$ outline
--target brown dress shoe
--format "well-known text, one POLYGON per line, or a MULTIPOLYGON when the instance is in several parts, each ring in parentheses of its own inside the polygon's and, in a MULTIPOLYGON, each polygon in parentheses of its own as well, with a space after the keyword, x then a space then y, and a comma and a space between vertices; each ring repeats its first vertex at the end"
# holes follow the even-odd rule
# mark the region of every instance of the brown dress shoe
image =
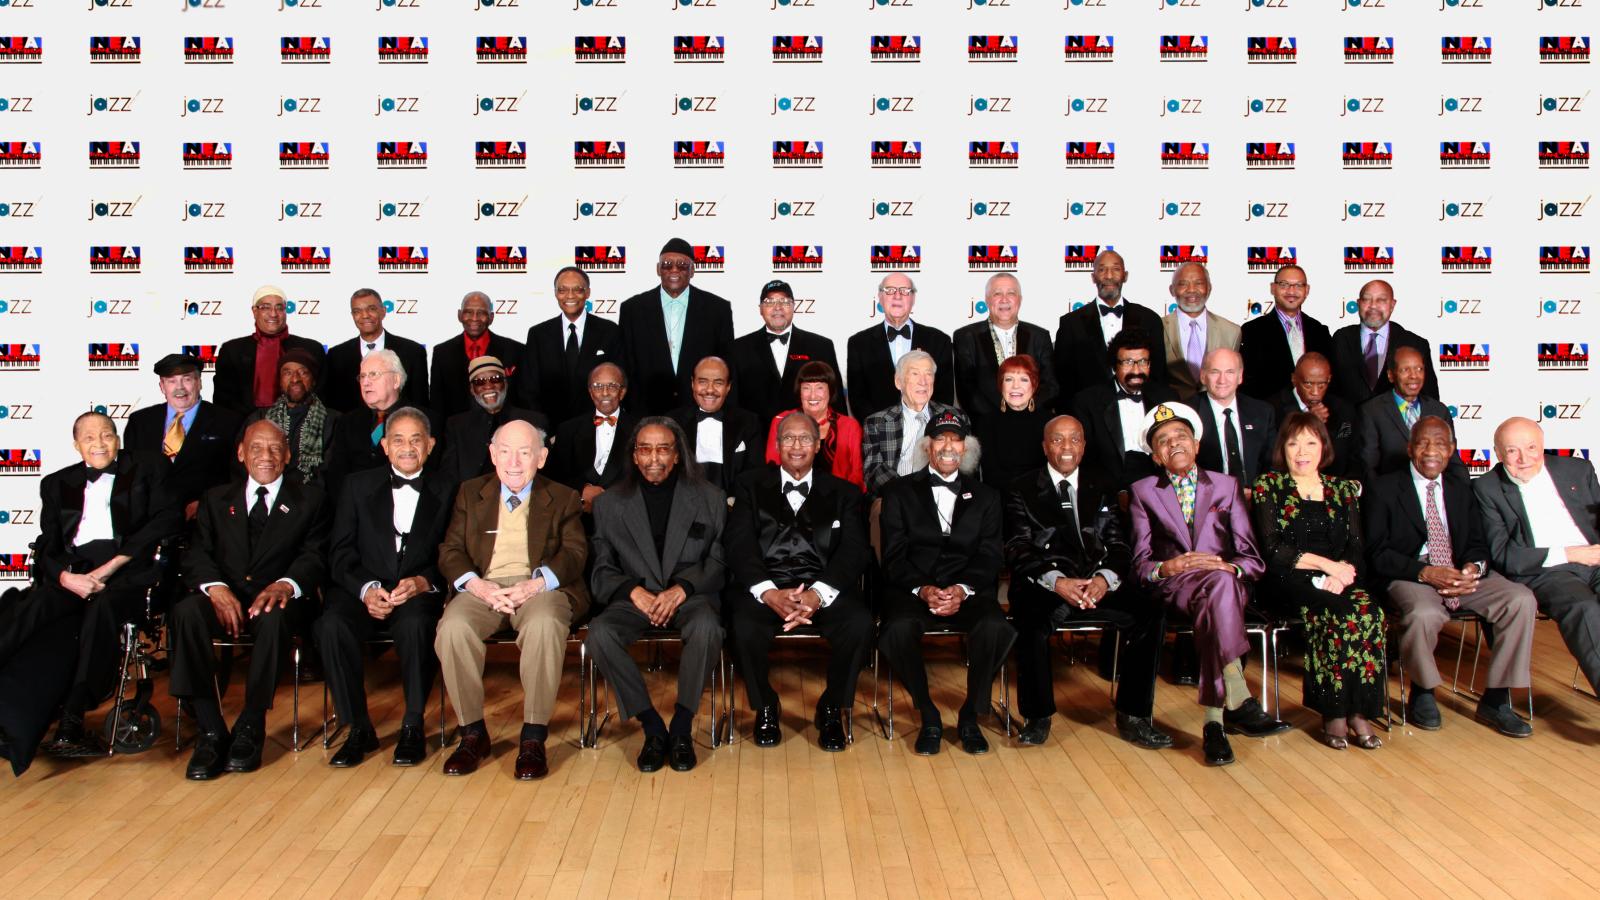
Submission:
POLYGON ((467 775, 473 773, 484 760, 488 759, 491 753, 491 743, 487 734, 475 731, 463 731, 456 749, 444 763, 444 775, 467 775))
POLYGON ((520 748, 515 767, 515 777, 519 780, 532 780, 544 778, 549 772, 545 748, 545 742, 541 740, 523 740, 520 744, 520 748))

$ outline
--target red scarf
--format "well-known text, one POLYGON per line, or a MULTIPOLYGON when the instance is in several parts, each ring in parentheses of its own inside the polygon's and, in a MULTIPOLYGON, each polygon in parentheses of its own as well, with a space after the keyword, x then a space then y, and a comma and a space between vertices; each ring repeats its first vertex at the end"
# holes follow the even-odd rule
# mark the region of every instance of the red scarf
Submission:
POLYGON ((466 358, 469 363, 476 358, 488 355, 489 351, 490 333, 486 330, 482 336, 476 339, 471 338, 463 331, 463 339, 465 347, 466 358))
POLYGON ((274 335, 266 335, 257 330, 252 334, 256 349, 253 379, 253 405, 259 408, 269 407, 274 403, 278 390, 278 365, 282 352, 283 339, 287 336, 289 330, 285 329, 274 335))

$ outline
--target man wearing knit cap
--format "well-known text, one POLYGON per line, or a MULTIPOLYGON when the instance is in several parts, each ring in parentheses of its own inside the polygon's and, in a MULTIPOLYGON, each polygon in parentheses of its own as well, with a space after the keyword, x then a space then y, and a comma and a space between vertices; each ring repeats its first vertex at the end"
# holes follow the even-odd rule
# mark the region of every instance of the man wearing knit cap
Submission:
POLYGON ((358 332, 357 336, 329 348, 323 378, 319 379, 318 394, 329 408, 340 413, 359 407, 361 403, 357 376, 360 361, 377 350, 388 349, 397 352, 408 375, 401 399, 406 405, 425 406, 429 399, 426 348, 419 343, 388 331, 384 325, 387 309, 382 297, 375 289, 364 287, 356 290, 350 298, 350 314, 358 332))
POLYGON ((316 392, 319 383, 320 367, 316 359, 302 349, 292 349, 283 353, 278 366, 279 395, 271 406, 251 414, 246 424, 265 419, 272 421, 286 432, 291 453, 290 465, 305 481, 317 481, 321 476, 334 435, 338 412, 328 408, 316 392))
POLYGON ((508 421, 517 420, 528 422, 536 426, 542 434, 550 434, 549 420, 542 413, 510 405, 508 378, 504 365, 495 356, 482 356, 470 361, 467 371, 469 388, 474 402, 474 408, 450 417, 446 423, 442 472, 456 484, 494 471, 489 454, 489 443, 495 431, 508 421))
POLYGON ((123 435, 123 446, 129 450, 158 455, 168 464, 167 488, 184 510, 187 521, 194 519, 198 499, 207 489, 230 481, 241 419, 234 412, 201 399, 202 387, 201 360, 185 354, 168 354, 152 366, 164 401, 131 413, 123 435))
POLYGON ((255 411, 272 405, 278 393, 278 363, 285 351, 302 348, 320 363, 326 353, 319 342, 289 334, 285 291, 274 286, 264 285, 253 294, 251 306, 255 329, 252 335, 231 339, 220 347, 217 354, 213 402, 244 417, 255 411))
MULTIPOLYGON (((361 363, 358 376, 364 408, 340 414, 327 455, 324 477, 330 496, 337 498, 345 476, 357 472, 389 465, 382 443, 388 414, 406 405, 401 398, 406 379, 406 373, 397 354, 391 350, 380 350, 368 355, 361 363)), ((436 415, 432 410, 420 410, 429 420, 429 436, 441 433, 436 415)), ((429 472, 437 467, 430 464, 429 472)))
POLYGON ((622 338, 623 366, 636 390, 629 402, 630 410, 642 415, 664 415, 673 409, 693 402, 692 374, 699 361, 707 356, 730 357, 734 340, 730 304, 721 297, 690 285, 694 271, 693 250, 683 238, 673 238, 661 250, 656 268, 659 284, 623 302, 619 316, 622 338))

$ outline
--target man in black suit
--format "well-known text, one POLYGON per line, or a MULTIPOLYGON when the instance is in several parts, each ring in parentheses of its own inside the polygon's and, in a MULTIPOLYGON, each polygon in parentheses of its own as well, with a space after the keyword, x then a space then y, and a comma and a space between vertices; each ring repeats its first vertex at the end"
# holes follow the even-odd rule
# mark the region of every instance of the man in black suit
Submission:
POLYGON ((1035 403, 1042 409, 1053 409, 1058 390, 1054 368, 1054 353, 1049 332, 1039 326, 1019 320, 1022 297, 1020 282, 1014 273, 1002 272, 990 275, 985 286, 985 298, 988 308, 988 320, 970 324, 957 330, 953 337, 957 397, 963 410, 975 421, 1000 412, 1001 406, 997 378, 1000 362, 1019 353, 1032 357, 1039 370, 1039 384, 1035 385, 1035 403))
POLYGON ((1148 308, 1125 300, 1121 292, 1129 277, 1122 256, 1114 250, 1103 250, 1095 257, 1091 279, 1096 288, 1097 302, 1086 304, 1060 317, 1055 340, 1055 373, 1059 383, 1057 410, 1064 413, 1075 410, 1077 394, 1091 387, 1113 385, 1114 375, 1107 363, 1110 341, 1123 330, 1140 330, 1151 342, 1149 379, 1153 384, 1167 385, 1166 359, 1161 316, 1148 308))
POLYGON ((1396 303, 1392 288, 1385 280, 1373 280, 1362 286, 1357 300, 1360 323, 1341 327, 1333 336, 1333 391, 1358 411, 1366 401, 1389 393, 1389 386, 1383 375, 1394 365, 1394 355, 1400 347, 1411 347, 1419 352, 1425 367, 1425 379, 1421 393, 1439 399, 1439 387, 1433 367, 1431 345, 1426 339, 1407 330, 1391 319, 1396 303))
POLYGON ((769 679, 771 644, 778 634, 802 627, 813 627, 829 644, 826 685, 813 714, 821 750, 842 752, 848 741, 844 721, 853 707, 859 673, 872 647, 873 619, 860 588, 860 576, 870 558, 858 487, 813 467, 821 439, 817 424, 802 412, 787 414, 778 427, 780 467, 759 468, 741 476, 734 488, 726 533, 731 571, 729 597, 732 653, 744 678, 751 707, 756 711, 754 742, 761 747, 775 746, 781 738, 779 698, 769 679))
POLYGON ((588 274, 578 267, 566 266, 555 275, 554 292, 561 313, 528 329, 524 355, 518 367, 523 401, 542 412, 553 422, 563 422, 589 405, 586 380, 589 371, 601 361, 621 362, 621 332, 617 323, 589 313, 590 284, 588 274))
POLYGON ((1081 390, 1073 404, 1075 417, 1086 431, 1087 450, 1086 461, 1105 477, 1116 493, 1126 492, 1133 482, 1156 473, 1156 469, 1148 454, 1141 449, 1140 437, 1146 412, 1165 402, 1175 401, 1176 397, 1163 381, 1152 376, 1160 332, 1152 333, 1128 326, 1114 335, 1106 352, 1108 370, 1114 375, 1111 383, 1091 385, 1081 390))
POLYGON ((1132 553, 1114 485, 1082 465, 1086 444, 1081 424, 1071 416, 1058 416, 1046 425, 1042 444, 1048 465, 1015 480, 1005 497, 1004 520, 1006 560, 1011 572, 1009 596, 1011 616, 1020 636, 1017 651, 1019 709, 1025 721, 1018 740, 1025 745, 1045 744, 1056 708, 1048 642, 1057 629, 1084 620, 1108 622, 1120 633, 1126 648, 1120 653, 1115 723, 1122 738, 1150 750, 1172 746, 1172 738, 1152 724, 1153 699, 1164 632, 1164 609, 1141 595, 1136 584, 1122 591, 1132 553))
POLYGON ((290 453, 285 433, 269 420, 251 424, 238 444, 237 456, 248 476, 207 492, 201 503, 195 535, 183 556, 183 581, 193 592, 174 606, 169 623, 171 655, 170 692, 193 709, 200 732, 185 774, 190 780, 209 780, 225 771, 252 772, 261 765, 266 712, 271 706, 291 631, 290 617, 315 595, 325 576, 329 513, 325 491, 285 473, 290 453), (222 716, 217 691, 212 640, 249 634, 252 646, 243 708, 230 734, 222 716))
POLYGON ((130 450, 158 456, 167 462, 166 486, 188 521, 195 517, 199 498, 207 489, 229 482, 241 420, 234 412, 201 400, 201 363, 197 358, 181 354, 168 354, 153 366, 164 401, 130 414, 122 442, 130 450))
MULTIPOLYGON (((1358 410, 1359 430, 1358 457, 1361 480, 1370 486, 1377 477, 1406 467, 1410 454, 1408 449, 1414 424, 1424 416, 1433 416, 1453 425, 1449 409, 1436 398, 1425 393, 1425 361, 1414 347, 1398 348, 1392 355, 1387 377, 1390 390, 1365 402, 1358 410)), ((1467 474, 1464 465, 1458 457, 1451 457, 1450 468, 1460 474, 1467 474)))
POLYGON ((723 637, 720 596, 726 574, 722 541, 727 513, 726 494, 702 478, 698 464, 683 457, 688 438, 672 419, 648 416, 633 433, 628 473, 619 487, 600 496, 594 505, 591 593, 599 609, 590 621, 586 647, 615 693, 621 718, 638 718, 645 736, 637 761, 640 772, 655 772, 667 761, 675 771, 690 771, 696 763, 691 727, 706 685, 718 663, 723 637), (653 706, 648 688, 628 649, 651 627, 676 629, 682 638, 676 699, 670 728, 653 706))
POLYGON ((616 363, 605 362, 596 366, 589 374, 589 394, 593 410, 579 414, 559 425, 551 446, 552 478, 580 492, 584 517, 591 515, 593 502, 602 492, 616 483, 625 472, 628 461, 625 447, 638 419, 619 408, 628 391, 628 378, 616 363))
POLYGON ((326 353, 321 342, 289 334, 285 294, 282 289, 268 285, 258 289, 253 296, 251 308, 255 326, 254 334, 225 341, 217 351, 213 403, 235 413, 240 419, 257 409, 271 405, 277 394, 278 362, 283 352, 293 349, 302 349, 320 362, 326 353))
MULTIPOLYGON (((781 280, 772 280, 761 288, 760 313, 765 326, 734 341, 732 356, 736 405, 753 413, 764 429, 779 414, 796 406, 796 380, 801 367, 812 361, 826 362, 836 373, 839 369, 832 339, 793 326, 794 298, 790 284, 781 280)), ((847 410, 843 392, 837 392, 830 405, 841 414, 847 410)))
MULTIPOLYGON (((324 478, 330 496, 337 498, 346 477, 356 472, 388 466, 388 461, 381 444, 388 415, 404 406, 401 397, 407 376, 397 354, 389 350, 373 351, 361 362, 358 376, 363 406, 339 416, 327 454, 324 478)), ((423 410, 433 423, 433 411, 423 410)), ((430 433, 438 426, 431 424, 430 433)))
POLYGON ((900 359, 911 350, 922 350, 932 357, 937 370, 932 400, 948 406, 954 403, 954 364, 951 340, 943 331, 911 320, 916 297, 916 288, 910 277, 902 273, 891 273, 882 278, 878 287, 878 304, 884 315, 884 320, 852 335, 847 342, 848 379, 846 386, 850 415, 863 422, 868 416, 897 403, 900 391, 894 379, 900 359))
POLYGON ((879 648, 917 707, 922 723, 914 749, 920 756, 939 753, 943 732, 939 711, 931 700, 921 644, 928 629, 944 627, 965 631, 968 656, 966 697, 958 714, 958 734, 963 750, 970 754, 986 753, 989 747, 978 724, 978 715, 989 707, 995 675, 1015 640, 1016 632, 1003 616, 997 600, 998 575, 1002 562, 1002 505, 999 493, 976 479, 977 453, 968 453, 966 418, 952 410, 931 420, 927 428, 929 467, 891 482, 884 490, 880 522, 884 589, 879 648))
POLYGON ((279 363, 279 395, 271 406, 255 411, 245 421, 245 426, 262 419, 270 419, 287 433, 291 450, 292 466, 306 482, 321 483, 327 453, 332 444, 339 413, 328 408, 315 391, 318 382, 319 362, 301 349, 291 349, 282 354, 279 363))
POLYGON ((352 474, 337 501, 330 551, 331 576, 324 593, 324 611, 313 627, 336 712, 349 729, 345 742, 330 760, 330 765, 343 768, 357 765, 380 745, 369 714, 364 686, 365 643, 380 632, 392 639, 398 659, 405 707, 392 762, 398 766, 418 766, 426 757, 424 712, 437 667, 433 646, 446 586, 435 560, 452 513, 455 483, 442 473, 425 474, 422 469, 435 444, 427 417, 414 407, 400 407, 388 421, 381 444, 391 467, 352 474))
POLYGON ((471 409, 473 403, 468 387, 467 365, 472 360, 484 356, 492 356, 509 363, 508 378, 509 402, 514 405, 521 404, 516 378, 516 361, 522 360, 524 347, 520 342, 494 333, 489 329, 494 320, 493 303, 487 295, 479 291, 470 291, 462 298, 457 317, 463 329, 462 335, 434 346, 430 374, 429 408, 431 412, 445 420, 454 415, 471 409))
POLYGON ((1271 457, 1276 434, 1276 419, 1274 409, 1264 401, 1238 392, 1244 374, 1240 352, 1221 347, 1206 355, 1202 368, 1201 379, 1204 390, 1192 399, 1191 405, 1204 422, 1204 434, 1201 440, 1197 461, 1201 468, 1234 476, 1248 495, 1257 476, 1271 468, 1271 457))
POLYGON ((1546 456, 1542 429, 1530 419, 1514 417, 1501 424, 1494 435, 1495 454, 1502 462, 1472 484, 1482 513, 1491 562, 1496 570, 1531 589, 1541 611, 1553 619, 1592 687, 1600 693, 1600 517, 1600 488, 1593 465, 1583 457, 1546 456))
POLYGON ((670 416, 684 430, 691 453, 687 454, 700 465, 705 479, 725 492, 731 492, 734 481, 742 472, 761 466, 764 457, 766 434, 762 421, 749 411, 726 404, 733 383, 726 361, 713 356, 701 360, 694 370, 693 404, 673 411, 670 416))
POLYGON ((731 307, 722 297, 690 285, 694 270, 691 246, 681 238, 674 238, 663 245, 656 268, 659 284, 624 301, 619 315, 624 369, 637 390, 629 409, 642 415, 665 415, 668 411, 691 401, 693 368, 706 356, 730 357, 734 340, 731 307))
POLYGON ((1241 325, 1241 352, 1243 357, 1244 381, 1239 390, 1252 398, 1266 399, 1284 384, 1299 361, 1308 352, 1332 355, 1332 336, 1327 326, 1305 313, 1302 308, 1309 294, 1309 284, 1304 268, 1291 264, 1279 268, 1269 289, 1274 301, 1274 310, 1241 325))
POLYGON ((507 405, 508 379, 502 362, 491 355, 470 361, 468 371, 469 387, 472 393, 474 408, 451 417, 446 424, 445 450, 440 470, 454 485, 494 471, 489 452, 489 444, 495 431, 509 420, 520 420, 534 424, 542 435, 550 432, 549 420, 543 413, 507 405))
POLYGON ((379 293, 371 288, 360 288, 350 297, 350 313, 359 335, 329 349, 318 392, 327 407, 342 413, 362 406, 357 378, 360 362, 370 353, 384 349, 393 350, 399 357, 407 376, 401 400, 405 405, 424 406, 429 400, 426 349, 422 344, 386 331, 383 324, 387 310, 379 293))
POLYGON ((1269 401, 1280 423, 1294 412, 1310 412, 1319 417, 1331 436, 1332 459, 1322 470, 1329 475, 1344 477, 1356 468, 1354 445, 1357 439, 1357 413, 1346 402, 1329 391, 1331 380, 1331 363, 1322 353, 1307 351, 1296 365, 1290 379, 1290 385, 1272 396, 1269 401))

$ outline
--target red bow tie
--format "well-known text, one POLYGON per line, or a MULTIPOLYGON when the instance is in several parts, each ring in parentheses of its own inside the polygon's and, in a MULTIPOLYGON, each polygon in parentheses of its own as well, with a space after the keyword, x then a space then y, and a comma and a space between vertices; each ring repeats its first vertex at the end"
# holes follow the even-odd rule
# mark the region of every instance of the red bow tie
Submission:
POLYGON ((597 427, 603 424, 615 426, 616 422, 616 415, 602 416, 598 415, 594 417, 593 422, 594 426, 597 427))

